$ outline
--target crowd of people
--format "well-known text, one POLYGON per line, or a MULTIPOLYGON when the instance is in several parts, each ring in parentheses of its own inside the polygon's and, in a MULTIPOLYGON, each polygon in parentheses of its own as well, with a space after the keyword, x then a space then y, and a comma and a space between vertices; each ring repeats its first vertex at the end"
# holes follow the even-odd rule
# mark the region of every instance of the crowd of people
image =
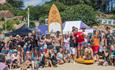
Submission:
POLYGON ((82 29, 82 31, 79 31, 77 27, 72 27, 72 31, 70 33, 64 34, 63 34, 58 31, 56 33, 44 34, 41 35, 40 32, 32 31, 34 32, 30 33, 26 36, 18 36, 20 35, 14 36, 9 36, 9 40, 8 41, 2 40, 0 40, 0 61, 0 70, 7 70, 8 68, 11 69, 13 64, 23 68, 22 65, 27 61, 31 64, 29 65, 32 69, 33 70, 37 68, 44 67, 57 67, 58 64, 71 63, 75 63, 76 58, 82 58, 87 60, 91 60, 92 59, 99 63, 101 65, 114 65, 115 63, 115 35, 114 31, 111 31, 111 30, 108 26, 105 31, 99 30, 94 30, 94 33, 89 33, 85 32, 85 29, 82 29))

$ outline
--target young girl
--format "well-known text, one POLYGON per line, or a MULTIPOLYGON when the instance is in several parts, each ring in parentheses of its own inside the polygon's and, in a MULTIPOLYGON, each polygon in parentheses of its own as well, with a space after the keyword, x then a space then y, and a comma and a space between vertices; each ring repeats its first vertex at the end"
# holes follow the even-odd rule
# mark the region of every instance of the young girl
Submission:
POLYGON ((94 54, 97 54, 99 49, 100 44, 99 33, 98 31, 95 31, 93 36, 92 39, 92 47, 94 54))
POLYGON ((93 59, 93 51, 90 44, 89 43, 85 49, 84 55, 84 59, 89 60, 93 59))
POLYGON ((69 41, 70 39, 68 35, 65 35, 64 40, 64 45, 65 51, 66 49, 69 53, 70 51, 70 42, 69 41))
POLYGON ((111 64, 114 65, 115 65, 115 44, 111 46, 111 51, 112 49, 111 56, 111 64))
POLYGON ((58 64, 64 64, 64 61, 63 50, 60 48, 59 52, 57 54, 57 58, 58 64))
POLYGON ((72 60, 70 61, 74 61, 76 56, 76 54, 75 56, 76 52, 74 44, 73 36, 71 34, 70 38, 69 43, 70 41, 70 50, 71 58, 72 60))

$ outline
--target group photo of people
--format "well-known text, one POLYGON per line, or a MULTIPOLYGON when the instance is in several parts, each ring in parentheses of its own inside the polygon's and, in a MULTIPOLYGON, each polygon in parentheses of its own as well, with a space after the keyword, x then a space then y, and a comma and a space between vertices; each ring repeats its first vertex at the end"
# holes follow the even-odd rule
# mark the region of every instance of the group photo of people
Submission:
POLYGON ((115 70, 115 0, 0 0, 0 70, 115 70))
POLYGON ((4 70, 21 67, 22 70, 26 70, 28 67, 32 69, 30 70, 34 70, 39 68, 50 67, 58 67, 58 65, 61 65, 65 63, 76 63, 76 59, 81 58, 82 58, 85 60, 94 60, 94 63, 96 63, 99 65, 109 65, 114 66, 115 64, 115 36, 114 29, 112 32, 111 29, 108 27, 107 26, 105 31, 98 30, 94 30, 93 33, 89 33, 85 32, 85 29, 80 29, 80 32, 78 28, 73 26, 72 29, 72 31, 66 34, 62 34, 62 33, 58 31, 54 33, 40 34, 40 31, 32 31, 32 32, 25 36, 22 35, 10 36, 6 39, 0 40, 0 63, 0 68, 7 68, 4 70))

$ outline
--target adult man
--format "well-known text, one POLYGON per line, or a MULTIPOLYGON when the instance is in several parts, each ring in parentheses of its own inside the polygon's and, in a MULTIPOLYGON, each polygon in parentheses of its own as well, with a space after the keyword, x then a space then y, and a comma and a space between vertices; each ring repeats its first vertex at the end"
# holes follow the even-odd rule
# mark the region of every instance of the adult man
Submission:
MULTIPOLYGON (((75 41, 74 47, 75 46, 77 50, 77 57, 80 57, 81 55, 81 50, 83 46, 84 39, 84 35, 83 32, 79 32, 78 29, 79 28, 75 28, 73 33, 75 41)), ((74 27, 73 26, 73 28, 74 28, 74 27)))

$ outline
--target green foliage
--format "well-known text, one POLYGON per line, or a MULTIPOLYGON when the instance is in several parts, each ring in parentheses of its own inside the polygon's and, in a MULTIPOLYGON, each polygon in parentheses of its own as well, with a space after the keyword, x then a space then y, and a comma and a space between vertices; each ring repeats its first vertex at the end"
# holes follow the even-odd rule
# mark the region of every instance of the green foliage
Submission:
POLYGON ((14 10, 13 6, 11 4, 7 3, 3 4, 4 5, 0 4, 0 10, 14 10))
POLYGON ((3 25, 3 30, 5 30, 10 31, 15 29, 14 24, 18 24, 16 25, 20 24, 20 21, 17 19, 14 19, 6 21, 3 25))
POLYGON ((41 16, 39 19, 40 24, 45 24, 45 19, 48 17, 46 16, 41 16))
POLYGON ((66 5, 71 6, 79 4, 86 4, 93 7, 95 10, 105 11, 106 9, 106 7, 108 4, 109 3, 108 0, 57 0, 60 2, 65 4, 66 5))
POLYGON ((0 4, 0 10, 8 10, 12 12, 13 12, 14 15, 18 16, 22 15, 25 16, 25 11, 21 9, 23 6, 23 1, 21 0, 7 0, 7 3, 3 4, 4 5, 0 4))
POLYGON ((45 19, 48 18, 48 14, 51 7, 53 3, 56 5, 59 10, 59 11, 61 14, 62 19, 63 21, 67 21, 72 20, 70 21, 75 20, 81 20, 85 22, 85 23, 89 25, 93 25, 96 21, 95 22, 96 17, 96 13, 93 7, 85 4, 82 4, 84 2, 80 2, 81 4, 73 5, 67 6, 69 5, 64 5, 63 3, 57 2, 50 2, 52 3, 48 3, 41 6, 31 7, 30 8, 31 20, 35 20, 39 19, 39 20, 41 24, 45 23, 45 19))
POLYGON ((115 14, 115 6, 112 10, 112 13, 115 14))
POLYGON ((30 28, 36 27, 35 26, 35 24, 32 20, 30 23, 30 28))
POLYGON ((15 19, 11 20, 12 24, 18 24, 16 25, 20 24, 20 21, 18 19, 15 19))
POLYGON ((14 23, 13 25, 12 21, 9 20, 3 24, 3 29, 8 31, 12 31, 10 30, 14 29, 14 23))
POLYGON ((71 21, 74 20, 81 20, 87 24, 89 25, 93 25, 95 22, 96 17, 96 13, 92 7, 87 5, 81 4, 77 4, 79 5, 76 5, 66 8, 66 10, 64 10, 61 14, 62 18, 64 21, 71 20, 71 21))
POLYGON ((14 15, 19 16, 27 16, 26 11, 24 10, 15 10, 14 13, 14 15))
POLYGON ((114 14, 111 18, 110 16, 110 19, 115 19, 115 15, 114 14))
POLYGON ((52 3, 48 3, 41 6, 30 7, 30 19, 33 20, 39 20, 41 24, 42 23, 45 23, 45 19, 48 18, 49 11, 53 3, 56 4, 56 5, 61 13, 62 12, 68 7, 62 3, 58 2, 54 2, 52 3))
POLYGON ((22 0, 7 0, 7 4, 8 3, 13 6, 13 7, 17 9, 21 9, 24 5, 22 0))

